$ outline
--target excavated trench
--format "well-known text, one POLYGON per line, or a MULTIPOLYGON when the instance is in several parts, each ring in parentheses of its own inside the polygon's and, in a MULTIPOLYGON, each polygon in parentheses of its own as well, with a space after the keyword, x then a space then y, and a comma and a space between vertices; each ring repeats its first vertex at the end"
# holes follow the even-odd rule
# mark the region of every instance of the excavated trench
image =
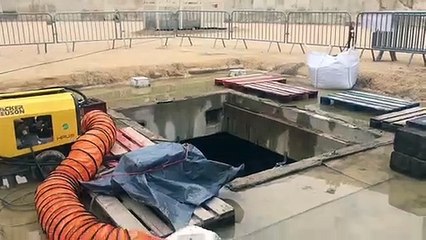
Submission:
POLYGON ((371 142, 380 136, 374 133, 347 123, 304 110, 289 106, 283 106, 270 101, 265 101, 253 96, 233 92, 229 93, 217 93, 189 99, 117 110, 134 120, 153 132, 162 136, 171 141, 190 143, 197 147, 210 159, 237 166, 245 163, 245 170, 240 177, 246 176, 261 172, 278 166, 291 164, 302 160, 348 147, 352 145, 371 142))

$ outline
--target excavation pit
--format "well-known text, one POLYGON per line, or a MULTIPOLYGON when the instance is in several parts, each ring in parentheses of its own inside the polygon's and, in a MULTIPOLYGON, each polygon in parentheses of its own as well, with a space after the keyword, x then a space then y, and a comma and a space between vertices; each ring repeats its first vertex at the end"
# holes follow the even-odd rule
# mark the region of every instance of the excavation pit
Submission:
POLYGON ((349 154, 352 147, 357 152, 368 149, 377 144, 377 139, 381 137, 379 133, 358 127, 343 121, 324 116, 313 112, 289 106, 283 106, 274 102, 240 93, 232 92, 211 94, 193 98, 169 102, 123 109, 118 109, 121 113, 144 126, 151 131, 171 141, 193 144, 201 150, 209 159, 226 163, 236 166, 245 164, 245 170, 237 181, 236 190, 252 186, 267 181, 269 172, 272 180, 278 176, 270 171, 279 171, 286 169, 281 166, 305 165, 317 158, 319 162, 349 154))

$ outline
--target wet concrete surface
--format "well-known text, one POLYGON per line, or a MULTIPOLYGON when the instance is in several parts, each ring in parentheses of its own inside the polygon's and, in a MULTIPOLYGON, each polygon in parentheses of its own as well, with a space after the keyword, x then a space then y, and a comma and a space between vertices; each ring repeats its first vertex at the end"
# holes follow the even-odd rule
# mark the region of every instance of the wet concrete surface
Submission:
POLYGON ((38 233, 40 228, 39 226, 36 213, 34 209, 34 198, 35 188, 37 187, 37 183, 26 183, 28 184, 19 185, 12 189, 4 189, 0 190, 0 198, 14 205, 14 206, 5 205, 3 201, 0 205, 0 240, 21 240, 31 239, 38 240, 37 238, 33 238, 33 233, 38 233))
MULTIPOLYGON (((123 84, 112 86, 90 88, 83 91, 86 94, 93 97, 99 98, 108 102, 108 106, 115 109, 120 108, 128 108, 160 102, 166 102, 180 99, 184 99, 189 97, 207 93, 211 93, 224 90, 224 88, 213 85, 213 78, 219 74, 204 74, 191 79, 185 78, 161 79, 152 81, 150 87, 142 88, 135 88, 130 86, 130 80, 128 84, 123 84)), ((225 73, 220 73, 220 76, 227 74, 225 73)))
POLYGON ((290 176, 270 183, 240 192, 231 192, 225 191, 220 196, 225 199, 230 199, 238 203, 244 212, 244 217, 240 223, 236 223, 234 227, 226 228, 217 231, 223 238, 228 239, 242 237, 269 226, 284 219, 289 218, 307 210, 337 199, 363 189, 366 185, 350 178, 343 176, 336 172, 325 167, 320 167, 315 169, 290 176))
POLYGON ((334 167, 335 169, 326 166, 322 166, 239 193, 222 192, 222 197, 229 198, 238 203, 244 213, 244 218, 232 228, 221 229, 219 233, 226 239, 337 239, 405 239, 422 240, 426 238, 426 183, 394 173, 389 169, 388 147, 383 147, 341 159, 328 164, 334 167))
MULTIPOLYGON (((422 240, 426 238, 426 217, 413 214, 407 209, 401 209, 394 205, 401 201, 405 201, 405 196, 404 184, 399 184, 404 181, 408 185, 416 184, 416 182, 402 179, 388 181, 326 204, 277 223, 259 231, 249 234, 237 239, 307 239, 311 240, 316 239, 346 239, 350 240, 367 239, 390 239, 398 240, 403 239, 418 240, 422 240), (398 199, 393 203, 393 197, 398 199)), ((423 199, 423 210, 425 206, 424 193, 417 193, 416 199, 423 199)))

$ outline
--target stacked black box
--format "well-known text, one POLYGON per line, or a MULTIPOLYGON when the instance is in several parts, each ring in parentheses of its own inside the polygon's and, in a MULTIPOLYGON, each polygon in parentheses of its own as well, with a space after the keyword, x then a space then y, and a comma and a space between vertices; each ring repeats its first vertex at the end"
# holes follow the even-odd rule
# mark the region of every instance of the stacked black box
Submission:
POLYGON ((422 117, 414 120, 408 121, 406 127, 398 129, 395 136, 394 147, 394 152, 392 153, 390 166, 392 170, 397 172, 402 173, 414 178, 422 179, 426 179, 426 117, 422 117))

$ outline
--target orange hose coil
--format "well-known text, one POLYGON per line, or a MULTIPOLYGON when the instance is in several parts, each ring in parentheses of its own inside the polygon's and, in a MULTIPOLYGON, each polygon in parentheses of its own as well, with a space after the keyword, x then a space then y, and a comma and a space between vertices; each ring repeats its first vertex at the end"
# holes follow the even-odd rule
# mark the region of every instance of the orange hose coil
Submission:
POLYGON ((82 122, 83 128, 86 132, 72 145, 71 150, 68 156, 48 177, 37 189, 35 197, 35 202, 38 215, 38 219, 43 229, 50 240, 72 240, 76 239, 85 240, 93 239, 98 240, 157 240, 160 239, 148 233, 137 231, 129 231, 125 229, 116 227, 109 224, 99 222, 94 216, 85 209, 84 205, 80 202, 78 194, 80 190, 80 181, 89 181, 94 177, 103 161, 103 156, 110 151, 115 141, 116 135, 116 127, 110 116, 103 112, 99 111, 92 111, 85 115, 82 122))

